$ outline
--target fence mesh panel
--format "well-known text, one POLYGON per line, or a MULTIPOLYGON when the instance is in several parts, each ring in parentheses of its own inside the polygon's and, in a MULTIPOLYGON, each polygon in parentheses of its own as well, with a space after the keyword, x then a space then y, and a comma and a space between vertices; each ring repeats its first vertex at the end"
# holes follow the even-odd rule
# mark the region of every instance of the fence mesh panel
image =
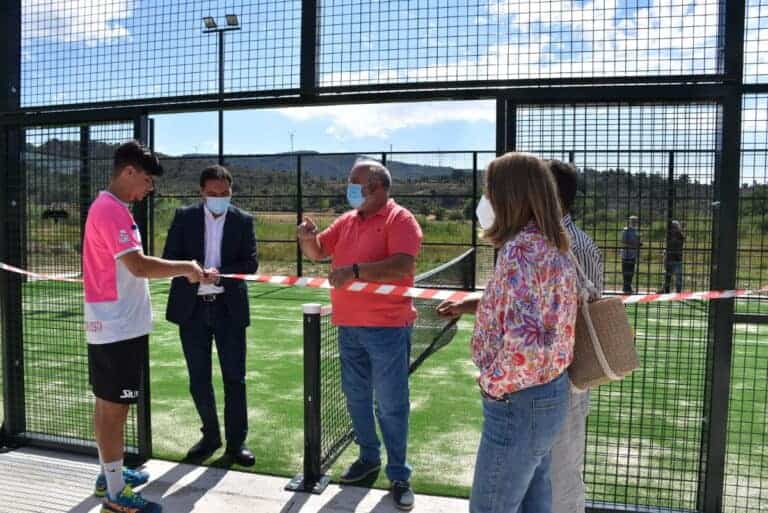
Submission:
POLYGON ((768 83, 768 48, 765 47, 768 43, 768 2, 764 0, 746 0, 744 51, 744 83, 768 83))
POLYGON ((511 0, 507 1, 459 0, 433 2, 322 0, 320 4, 319 37, 319 77, 321 86, 328 87, 455 81, 606 77, 641 77, 688 74, 712 74, 720 71, 718 34, 724 1, 623 3, 603 1, 591 2, 511 0))
MULTIPOLYGON (((737 318, 733 333, 730 394, 728 421, 725 479, 723 494, 724 511, 751 513, 764 511, 768 500, 768 399, 766 380, 768 368, 768 293, 758 297, 736 300, 737 318), (751 315, 746 320, 738 315, 751 315)), ((741 182, 739 202, 739 219, 737 287, 758 288, 768 283, 768 126, 768 96, 746 96, 743 101, 741 182)))
MULTIPOLYGON (((320 230, 327 228, 336 217, 350 209, 345 196, 349 170, 358 158, 371 158, 387 164, 393 175, 392 195, 397 202, 409 209, 416 215, 424 233, 424 243, 420 257, 417 262, 418 272, 429 270, 462 254, 473 246, 473 222, 475 215, 472 200, 475 179, 478 196, 482 191, 482 169, 493 156, 492 152, 456 152, 360 153, 241 155, 225 155, 225 164, 233 175, 234 204, 254 215, 261 273, 295 275, 298 271, 298 255, 295 239, 296 224, 300 221, 297 212, 312 218, 320 230)), ((153 241, 156 254, 161 254, 169 226, 176 208, 199 201, 199 175, 205 167, 216 163, 216 157, 208 155, 184 155, 180 156, 160 156, 166 173, 159 181, 153 200, 153 241)), ((475 239, 479 249, 476 261, 476 286, 484 286, 493 264, 493 249, 481 240, 475 239)), ((329 263, 301 259, 302 275, 328 275, 329 263)))
MULTIPOLYGON (((125 124, 91 126, 89 133, 91 144, 86 145, 81 127, 43 127, 27 129, 23 160, 25 177, 26 219, 24 239, 25 243, 26 267, 34 271, 56 274, 79 274, 81 267, 82 213, 93 198, 95 191, 106 188, 111 170, 111 151, 108 156, 103 152, 105 144, 111 147, 133 136, 133 126, 125 124)), ((24 357, 24 378, 26 413, 26 437, 68 445, 93 445, 92 418, 93 398, 88 381, 87 349, 83 328, 82 287, 78 284, 50 281, 27 280, 22 290, 24 357)), ((137 444, 135 407, 132 407, 125 437, 129 451, 135 451, 137 444)))
MULTIPOLYGON (((724 0, 633 3, 608 2, 451 0, 443 2, 324 0, 318 2, 318 86, 323 87, 352 87, 390 84, 516 80, 577 79, 720 74, 724 0)), ((219 28, 226 28, 225 14, 237 14, 240 29, 225 33, 223 92, 230 94, 292 93, 300 86, 301 0, 240 0, 214 3, 197 0, 70 2, 40 0, 22 3, 22 105, 27 107, 145 99, 182 98, 219 92, 219 57, 217 33, 204 33, 203 18, 212 17, 219 28)), ((759 49, 763 36, 762 0, 749 0, 746 75, 760 77, 759 65, 764 58, 759 49)))
MULTIPOLYGON (((667 229, 671 220, 681 220, 686 234, 683 283, 684 290, 708 289, 711 242, 713 185, 718 122, 718 106, 707 104, 691 105, 642 105, 522 106, 517 113, 517 149, 573 162, 580 170, 580 181, 574 215, 576 222, 598 243, 604 258, 606 293, 621 293, 623 282, 621 267, 621 234, 629 215, 639 215, 642 246, 632 285, 640 293, 655 292, 664 285, 664 258, 667 229)), ((697 502, 704 393, 708 339, 708 307, 702 303, 682 303, 641 305, 628 307, 643 367, 626 380, 593 391, 588 428, 585 480, 591 501, 679 509, 696 509, 697 502)))
POLYGON ((22 106, 36 106, 100 102, 212 94, 219 91, 219 59, 217 33, 203 33, 203 17, 213 16, 220 28, 226 26, 225 15, 236 14, 242 29, 225 33, 225 72, 224 91, 228 93, 296 89, 299 81, 301 5, 300 0, 238 0, 233 2, 215 3, 198 0, 127 1, 119 0, 64 2, 53 0, 36 0, 22 3, 22 106))

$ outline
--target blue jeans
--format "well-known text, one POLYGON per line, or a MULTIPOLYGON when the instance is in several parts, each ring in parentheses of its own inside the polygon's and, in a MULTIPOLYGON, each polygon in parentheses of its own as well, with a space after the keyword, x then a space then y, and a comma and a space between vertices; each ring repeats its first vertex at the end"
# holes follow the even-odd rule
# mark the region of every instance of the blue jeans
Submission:
POLYGON ((566 372, 549 383, 508 394, 502 402, 483 397, 483 409, 484 419, 482 436, 478 452, 470 501, 470 513, 550 513, 552 505, 552 488, 550 478, 551 449, 568 413, 570 382, 566 372))
POLYGON ((380 462, 380 442, 377 435, 374 417, 374 395, 376 400, 376 412, 387 453, 386 475, 392 481, 410 479, 411 469, 406 462, 409 414, 410 409, 408 376, 412 327, 395 328, 339 327, 339 341, 342 376, 342 388, 347 400, 347 406, 352 420, 361 459, 373 463, 380 462))
POLYGON ((552 513, 585 513, 585 488, 583 480, 584 459, 586 440, 586 422, 589 409, 589 392, 576 393, 571 389, 569 410, 564 424, 560 431, 552 448, 551 480, 553 493, 552 504, 552 513))

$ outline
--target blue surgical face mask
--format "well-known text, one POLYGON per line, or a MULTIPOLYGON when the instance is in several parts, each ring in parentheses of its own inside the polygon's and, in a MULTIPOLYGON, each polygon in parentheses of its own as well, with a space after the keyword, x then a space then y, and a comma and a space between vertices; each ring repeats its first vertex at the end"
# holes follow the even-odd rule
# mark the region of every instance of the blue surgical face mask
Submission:
POLYGON ((346 197, 347 196, 348 203, 354 208, 356 209, 363 205, 365 199, 362 192, 362 185, 350 183, 347 187, 346 197))
POLYGON ((227 196, 223 197, 205 197, 205 204, 209 211, 215 215, 221 215, 226 212, 230 204, 231 200, 231 196, 227 196))

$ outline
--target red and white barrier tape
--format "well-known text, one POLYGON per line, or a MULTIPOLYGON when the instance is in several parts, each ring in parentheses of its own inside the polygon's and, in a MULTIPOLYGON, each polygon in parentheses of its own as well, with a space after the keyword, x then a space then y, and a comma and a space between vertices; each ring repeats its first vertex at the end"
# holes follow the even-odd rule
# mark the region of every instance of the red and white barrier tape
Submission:
MULTIPOLYGON (((353 281, 342 288, 347 291, 424 299, 447 300, 457 301, 470 297, 480 297, 481 292, 473 292, 409 287, 357 281, 353 281)), ((753 290, 739 289, 733 290, 688 292, 664 294, 630 295, 621 297, 624 303, 629 304, 659 302, 676 302, 690 300, 706 301, 749 296, 768 293, 768 285, 753 290)), ((222 274, 221 277, 261 283, 288 286, 328 289, 333 288, 327 279, 318 277, 306 277, 252 274, 222 274)), ((0 269, 40 280, 47 280, 79 283, 83 281, 72 274, 55 275, 31 272, 0 262, 0 269)))
POLYGON ((0 270, 4 270, 12 273, 19 274, 38 280, 58 281, 76 283, 82 283, 81 279, 76 277, 81 273, 71 273, 55 275, 31 272, 0 262, 0 270))

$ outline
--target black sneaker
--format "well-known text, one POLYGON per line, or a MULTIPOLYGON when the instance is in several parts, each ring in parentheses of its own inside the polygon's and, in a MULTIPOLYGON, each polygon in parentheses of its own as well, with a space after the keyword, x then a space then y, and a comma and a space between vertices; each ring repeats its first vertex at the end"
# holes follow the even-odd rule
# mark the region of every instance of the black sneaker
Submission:
POLYGON ((395 505, 398 509, 406 511, 413 509, 415 501, 414 493, 408 481, 394 481, 392 484, 391 491, 395 505))
POLYGON ((340 482, 346 484, 355 483, 363 480, 369 476, 379 471, 381 466, 380 462, 373 463, 358 459, 350 465, 340 477, 340 482))

